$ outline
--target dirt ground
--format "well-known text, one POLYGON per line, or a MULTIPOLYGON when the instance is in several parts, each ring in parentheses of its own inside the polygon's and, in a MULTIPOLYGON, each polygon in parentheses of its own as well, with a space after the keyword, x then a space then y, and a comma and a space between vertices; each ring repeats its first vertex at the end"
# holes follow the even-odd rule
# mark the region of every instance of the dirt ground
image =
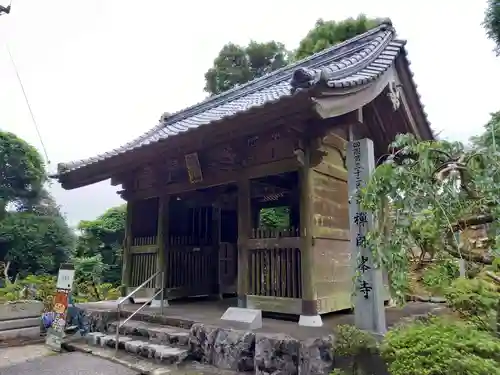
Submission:
POLYGON ((1 368, 10 366, 21 363, 38 358, 47 356, 57 354, 43 344, 32 344, 34 345, 29 345, 9 347, 4 347, 0 348, 0 373, 2 373, 1 368))

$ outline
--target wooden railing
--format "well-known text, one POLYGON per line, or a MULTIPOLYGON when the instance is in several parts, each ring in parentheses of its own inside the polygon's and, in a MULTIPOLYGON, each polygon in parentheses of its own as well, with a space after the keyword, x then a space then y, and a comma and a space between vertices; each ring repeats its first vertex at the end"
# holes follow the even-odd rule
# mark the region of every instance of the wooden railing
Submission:
POLYGON ((173 247, 181 245, 182 246, 208 246, 212 245, 212 240, 211 238, 207 238, 195 236, 171 236, 169 239, 169 247, 173 247))
POLYGON ((263 228, 252 228, 251 239, 267 239, 271 238, 294 237, 300 237, 299 229, 294 227, 290 228, 283 229, 269 228, 271 229, 263 228))
POLYGON ((302 294, 301 269, 300 237, 298 235, 298 230, 292 228, 284 230, 254 229, 252 232, 252 238, 248 240, 249 258, 249 294, 259 296, 293 298, 301 298, 302 294))
POLYGON ((149 236, 147 237, 137 237, 132 239, 132 246, 143 246, 156 245, 157 243, 157 237, 155 236, 149 236))

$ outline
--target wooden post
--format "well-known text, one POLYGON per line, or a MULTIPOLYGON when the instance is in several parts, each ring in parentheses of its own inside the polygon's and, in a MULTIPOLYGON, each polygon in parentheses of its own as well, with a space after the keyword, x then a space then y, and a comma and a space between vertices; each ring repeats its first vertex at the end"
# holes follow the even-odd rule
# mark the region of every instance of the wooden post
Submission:
MULTIPOLYGON (((165 254, 166 251, 165 240, 168 236, 168 214, 169 196, 160 196, 158 199, 158 212, 157 235, 157 263, 156 272, 163 271, 164 275, 160 274, 156 279, 156 293, 162 288, 165 288, 166 259, 165 254)), ((164 297, 164 293, 160 293, 151 303, 151 307, 157 307, 161 305, 161 302, 164 297)), ((167 300, 163 301, 164 306, 168 306, 167 300)))
POLYGON ((128 201, 126 208, 126 216, 125 237, 123 242, 122 269, 122 287, 121 289, 122 297, 124 297, 128 294, 126 289, 130 287, 131 278, 132 264, 131 248, 132 244, 132 216, 133 202, 128 201))
POLYGON ((305 145, 303 165, 299 172, 300 182, 300 224, 301 246, 301 263, 302 285, 302 313, 299 320, 299 325, 306 326, 318 327, 322 326, 322 320, 317 311, 317 297, 314 282, 313 261, 313 238, 312 234, 313 222, 313 175, 311 167, 311 147, 309 142, 305 145))
POLYGON ((247 306, 246 299, 248 292, 248 250, 247 245, 251 230, 251 208, 250 185, 250 179, 246 179, 238 182, 238 281, 237 285, 238 303, 238 307, 244 308, 247 306))

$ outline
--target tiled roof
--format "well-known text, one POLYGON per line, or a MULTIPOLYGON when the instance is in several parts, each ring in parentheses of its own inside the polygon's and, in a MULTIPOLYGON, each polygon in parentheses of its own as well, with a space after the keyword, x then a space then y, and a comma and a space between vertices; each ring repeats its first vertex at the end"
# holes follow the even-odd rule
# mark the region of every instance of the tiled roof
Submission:
POLYGON ((353 87, 367 84, 381 76, 392 64, 404 46, 405 42, 395 39, 395 31, 389 21, 363 34, 318 53, 289 66, 210 98, 205 101, 169 116, 165 116, 159 124, 143 135, 119 148, 92 158, 58 165, 58 174, 62 175, 69 172, 148 145, 204 125, 210 124, 293 95, 296 91, 322 86, 333 90, 353 87))

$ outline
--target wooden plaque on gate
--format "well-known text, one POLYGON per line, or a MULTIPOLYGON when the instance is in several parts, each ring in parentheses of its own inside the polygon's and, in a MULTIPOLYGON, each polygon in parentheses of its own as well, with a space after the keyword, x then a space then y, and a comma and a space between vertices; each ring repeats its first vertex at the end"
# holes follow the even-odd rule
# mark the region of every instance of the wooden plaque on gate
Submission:
POLYGON ((188 172, 190 183, 198 183, 203 181, 203 177, 200 164, 197 153, 193 153, 185 155, 185 161, 188 172))

